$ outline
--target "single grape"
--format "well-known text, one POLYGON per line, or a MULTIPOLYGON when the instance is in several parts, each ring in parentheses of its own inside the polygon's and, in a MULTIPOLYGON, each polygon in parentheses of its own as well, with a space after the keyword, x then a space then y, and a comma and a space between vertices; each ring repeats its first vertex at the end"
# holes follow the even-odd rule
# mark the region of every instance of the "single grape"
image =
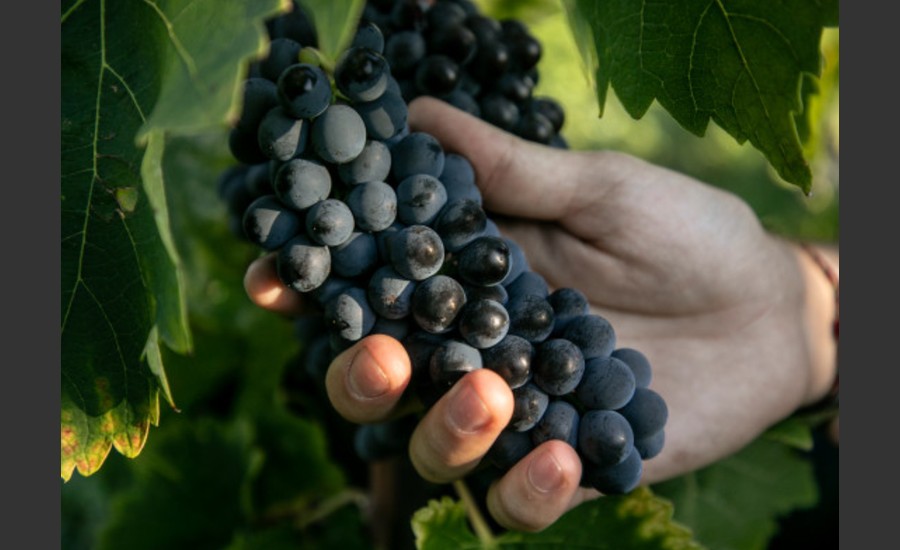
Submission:
POLYGON ((489 348, 497 344, 507 335, 510 324, 509 316, 503 305, 493 300, 485 300, 469 301, 468 297, 464 306, 460 312, 458 322, 459 332, 468 344, 478 349, 489 348))
POLYGON ((465 292, 460 284, 452 277, 438 274, 421 281, 415 288, 412 299, 412 315, 415 321, 423 330, 436 334, 449 332, 466 302, 465 292))
POLYGON ((309 292, 319 287, 329 278, 331 261, 329 247, 318 245, 309 240, 307 236, 300 234, 283 245, 278 251, 276 258, 276 270, 281 281, 287 286, 299 292, 309 292))
POLYGON ((648 388, 636 388, 630 401, 617 411, 629 421, 636 438, 646 438, 663 429, 668 418, 668 408, 663 398, 656 392, 648 388))
POLYGON ((531 380, 532 376, 531 366, 534 361, 534 346, 527 339, 508 333, 499 343, 481 351, 481 358, 485 368, 494 371, 504 379, 511 389, 515 389, 524 385, 531 380))
POLYGON ((449 252, 457 252, 484 233, 487 225, 487 215, 479 203, 469 199, 460 199, 446 204, 432 224, 432 226, 442 240, 445 249, 449 252))
POLYGON ((436 178, 441 174, 444 164, 444 150, 436 138, 430 134, 423 132, 412 132, 398 142, 391 150, 392 160, 392 174, 397 181, 402 181, 410 176, 420 174, 427 174, 436 178))
POLYGON ((626 459, 633 449, 634 435, 627 419, 617 412, 609 410, 589 410, 582 415, 579 427, 578 449, 583 457, 601 467, 611 466, 620 463, 626 459))
POLYGON ((347 240, 336 246, 331 247, 331 268, 333 273, 341 277, 350 278, 364 276, 372 272, 378 266, 378 254, 375 238, 371 233, 354 231, 347 240))
POLYGON ((489 236, 480 236, 465 246, 459 253, 458 273, 461 279, 473 285, 488 286, 500 284, 508 274, 511 268, 510 250, 505 240, 501 238, 489 236))
POLYGON ((258 145, 263 154, 270 159, 285 162, 299 155, 305 150, 309 133, 309 126, 307 121, 289 116, 282 106, 278 105, 269 111, 260 122, 258 132, 258 145))
POLYGON ((318 202, 309 208, 306 217, 306 230, 309 237, 317 243, 329 246, 338 246, 347 240, 353 232, 354 226, 354 220, 352 212, 344 202, 334 198, 330 198, 318 202))
POLYGON ((300 43, 291 38, 282 36, 272 39, 269 43, 269 53, 259 64, 261 76, 273 82, 276 82, 284 70, 291 65, 298 63, 300 51, 302 47, 300 43))
POLYGON ((398 93, 387 90, 378 98, 369 102, 358 102, 353 104, 353 108, 357 111, 363 122, 369 139, 378 140, 388 140, 395 137, 407 127, 408 109, 403 97, 398 93))
POLYGON ((533 382, 549 395, 560 396, 570 393, 580 384, 585 371, 585 362, 579 347, 565 339, 558 338, 544 341, 537 348, 533 366, 533 382))
POLYGON ((586 359, 609 356, 615 348, 616 340, 615 332, 608 320, 601 316, 592 314, 572 318, 562 336, 580 347, 586 359))
POLYGON ((302 230, 302 221, 298 214, 287 207, 273 195, 265 195, 254 200, 247 208, 243 216, 242 224, 245 236, 251 242, 266 250, 272 251, 278 249, 302 230))
POLYGON ((346 203, 353 215, 357 228, 364 231, 379 232, 385 230, 395 222, 398 209, 396 191, 389 185, 380 181, 371 181, 353 187, 346 197, 346 203))
POLYGON ((430 227, 422 225, 413 225, 402 228, 388 240, 388 252, 390 256, 390 263, 395 270, 402 275, 412 280, 420 281, 435 275, 442 268, 444 257, 444 248, 440 236, 430 227))
POLYGON ((536 385, 531 382, 529 382, 524 385, 513 390, 514 402, 514 409, 507 429, 523 432, 530 430, 540 421, 548 407, 549 403, 549 396, 536 385))
POLYGON ((648 388, 652 379, 652 370, 650 362, 644 354, 638 350, 631 348, 620 348, 612 351, 612 356, 624 362, 633 372, 635 379, 635 383, 637 387, 648 388))
POLYGON ((600 466, 587 461, 583 463, 583 484, 591 487, 606 495, 623 495, 629 493, 639 484, 643 471, 643 465, 640 454, 633 446, 625 459, 616 464, 605 466, 600 466))
POLYGON ((269 111, 279 104, 277 85, 266 78, 256 77, 244 79, 242 87, 242 98, 241 111, 238 119, 235 123, 235 127, 252 134, 256 134, 260 122, 269 111))
POLYGON ((279 167, 274 176, 274 190, 281 202, 298 211, 306 210, 315 204, 328 198, 332 188, 331 176, 328 170, 322 163, 309 159, 296 158, 288 161, 279 167))
POLYGON ((379 316, 388 319, 402 319, 408 317, 412 309, 412 297, 416 286, 416 282, 402 276, 389 265, 385 265, 378 268, 373 274, 369 280, 367 288, 367 295, 371 306, 379 316))
POLYGON ((368 140, 360 154, 351 161, 337 165, 338 174, 343 182, 350 185, 356 185, 372 181, 384 182, 390 173, 391 157, 389 149, 383 142, 376 140, 368 140))
POLYGON ((368 48, 379 54, 384 54, 385 39, 383 34, 378 25, 371 22, 361 22, 351 43, 351 47, 361 47, 368 48))
POLYGON ((546 441, 554 439, 564 441, 576 449, 578 438, 578 429, 580 421, 580 416, 576 408, 567 401, 554 399, 549 404, 541 419, 530 432, 533 444, 537 446, 546 441))
POLYGON ((408 176, 399 183, 396 189, 397 205, 397 218, 403 223, 409 225, 428 225, 433 221, 447 202, 447 193, 442 183, 436 177, 423 173, 408 176))
POLYGON ((547 299, 554 311, 554 334, 561 334, 569 322, 574 318, 579 316, 586 315, 590 313, 589 303, 585 295, 580 291, 574 288, 564 287, 555 290, 548 295, 547 299))
POLYGON ((653 434, 642 438, 636 438, 634 444, 640 455, 643 460, 648 460, 658 455, 663 449, 665 441, 665 430, 661 429, 653 434))
POLYGON ((349 99, 353 102, 362 102, 373 101, 382 95, 387 88, 390 75, 390 70, 387 62, 381 54, 369 48, 357 46, 352 46, 343 52, 336 63, 334 75, 337 88, 349 99))
POLYGON ((477 349, 463 342, 450 339, 443 342, 434 350, 430 357, 429 370, 432 382, 440 388, 448 389, 466 374, 482 368, 481 356, 477 349))
POLYGON ((365 289, 353 286, 343 291, 326 303, 324 309, 324 318, 331 331, 336 335, 350 342, 354 342, 369 334, 375 323, 376 315, 367 302, 365 289))
POLYGON ((321 68, 305 63, 296 63, 285 68, 279 76, 276 85, 280 104, 295 118, 312 119, 322 114, 330 106, 332 99, 332 91, 329 77, 321 68))
POLYGON ((635 392, 635 380, 632 372, 625 363, 613 357, 602 356, 588 359, 585 363, 585 371, 580 384, 575 391, 578 398, 585 407, 596 409, 619 409, 630 401, 635 392))
POLYGON ((506 306, 509 313, 511 326, 509 332, 522 337, 533 343, 538 343, 547 339, 551 334, 554 321, 552 308, 547 300, 537 295, 525 295, 516 299, 511 296, 506 306))
POLYGON ((364 121, 356 110, 351 106, 340 104, 332 104, 321 115, 314 119, 311 132, 311 140, 313 148, 322 159, 328 162, 337 164, 350 162, 358 156, 364 148, 367 141, 367 131, 364 121))
POLYGON ((525 431, 518 431, 510 429, 505 429, 499 435, 490 448, 485 457, 487 461, 504 472, 508 470, 533 450, 534 446, 529 432, 525 431))

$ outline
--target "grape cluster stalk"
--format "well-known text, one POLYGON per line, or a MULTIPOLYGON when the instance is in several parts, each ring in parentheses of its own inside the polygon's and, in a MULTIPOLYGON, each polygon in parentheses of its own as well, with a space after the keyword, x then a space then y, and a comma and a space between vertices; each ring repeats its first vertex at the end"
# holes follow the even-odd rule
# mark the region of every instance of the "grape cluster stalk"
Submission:
MULTIPOLYGON (((542 442, 558 438, 576 449, 583 462, 582 485, 607 494, 626 494, 639 484, 644 462, 663 450, 668 412, 664 399, 650 387, 652 366, 640 350, 619 346, 610 321, 592 311, 584 294, 575 288, 550 289, 544 278, 530 267, 523 249, 501 232, 484 208, 473 165, 462 155, 446 151, 432 134, 409 130, 407 103, 421 94, 439 98, 520 137, 554 147, 569 147, 560 134, 564 113, 556 100, 532 97, 541 47, 520 21, 489 19, 466 0, 435 1, 369 0, 353 40, 328 71, 300 54, 317 43, 316 31, 300 7, 266 22, 271 46, 265 58, 253 63, 243 84, 242 111, 229 133, 229 149, 237 162, 221 174, 218 188, 235 234, 267 252, 275 252, 279 280, 317 306, 316 312, 298 321, 298 335, 306 341, 303 364, 308 376, 320 382, 335 355, 370 334, 387 334, 403 343, 413 366, 408 396, 427 410, 469 371, 491 369, 507 382, 515 400, 512 418, 483 460, 502 474, 542 442)), ((411 415, 395 420, 358 427, 354 448, 368 461, 405 451, 417 416, 411 415)))

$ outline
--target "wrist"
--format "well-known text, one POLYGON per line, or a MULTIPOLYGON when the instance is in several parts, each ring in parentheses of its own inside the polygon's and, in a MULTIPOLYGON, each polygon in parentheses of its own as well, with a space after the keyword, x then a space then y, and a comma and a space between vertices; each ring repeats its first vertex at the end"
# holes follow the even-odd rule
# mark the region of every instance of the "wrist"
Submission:
POLYGON ((804 337, 809 360, 809 364, 806 393, 801 405, 807 407, 818 404, 829 397, 836 388, 837 379, 838 313, 838 296, 839 258, 835 246, 806 244, 792 246, 801 270, 804 290, 802 323, 804 327, 804 337))

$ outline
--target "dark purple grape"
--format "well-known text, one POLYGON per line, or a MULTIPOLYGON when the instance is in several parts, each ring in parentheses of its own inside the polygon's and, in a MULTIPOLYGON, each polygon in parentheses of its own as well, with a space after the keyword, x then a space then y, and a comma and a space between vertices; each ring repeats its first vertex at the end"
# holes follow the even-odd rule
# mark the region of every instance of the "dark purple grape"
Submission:
POLYGON ((400 274, 412 280, 420 281, 435 275, 442 268, 445 250, 440 237, 434 230, 427 226, 421 225, 413 225, 402 228, 389 238, 388 245, 391 266, 400 274))
POLYGON ((542 418, 530 432, 533 444, 536 446, 553 439, 564 441, 575 449, 577 445, 580 416, 576 408, 566 401, 557 399, 550 402, 542 418))
POLYGON ((386 183, 379 181, 371 181, 353 187, 345 200, 353 215, 357 228, 364 231, 377 232, 385 230, 395 222, 397 215, 397 198, 395 190, 386 183))
POLYGON ((485 456, 487 461, 504 472, 508 470, 528 454, 534 447, 530 433, 526 431, 519 431, 508 429, 504 429, 494 442, 485 456))
POLYGON ((471 301, 467 299, 466 303, 459 315, 458 326, 461 336, 472 346, 479 349, 489 348, 497 344, 507 335, 510 324, 509 316, 503 305, 493 300, 483 300, 471 301))
POLYGON ((551 339, 543 342, 537 346, 533 367, 533 382, 546 393, 553 396, 561 396, 572 392, 580 383, 585 371, 585 361, 578 346, 564 339, 551 339))
POLYGON ((412 315, 419 327, 428 332, 436 334, 448 332, 453 326, 456 319, 466 302, 465 292, 461 285, 452 277, 438 274, 421 281, 415 288, 412 299, 412 315))
POLYGON ((447 202, 447 194, 444 186, 436 177, 423 173, 408 176, 399 183, 396 189, 397 205, 397 218, 401 222, 408 225, 428 225, 433 221, 447 202))
POLYGON ((379 316, 388 319, 404 319, 412 312, 412 297, 416 286, 416 282, 402 276, 389 266, 385 265, 377 269, 370 279, 367 289, 370 304, 379 316))
POLYGON ((320 162, 310 159, 297 158, 289 161, 280 166, 274 175, 274 190, 279 199, 285 204, 298 211, 306 210, 315 204, 328 198, 332 188, 331 176, 327 168, 320 162))
POLYGON ((482 368, 481 356, 478 350, 467 344, 456 340, 446 340, 437 346, 431 355, 429 365, 429 372, 433 383, 440 388, 448 389, 466 374, 482 368))
POLYGON ((385 38, 381 30, 378 25, 372 22, 361 22, 351 43, 351 47, 361 47, 368 48, 379 54, 384 54, 385 38))
POLYGON ((440 176, 444 165, 444 150, 436 138, 430 134, 423 132, 412 132, 402 139, 391 149, 392 161, 392 173, 397 182, 402 181, 411 175, 426 174, 436 178, 440 176))
POLYGON ((614 350, 611 355, 627 364, 634 374, 636 387, 648 388, 652 378, 652 370, 650 362, 644 354, 638 350, 626 347, 614 350))
POLYGON ((442 240, 445 249, 449 252, 457 252, 474 240, 484 234, 487 222, 487 215, 479 203, 469 199, 460 199, 446 204, 433 223, 433 227, 442 240))
POLYGON ((337 295, 326 303, 324 309, 324 318, 332 333, 350 342, 354 342, 369 334, 375 323, 376 315, 367 301, 365 289, 358 287, 350 287, 337 295))
POLYGON ((561 334, 571 319, 580 316, 590 314, 589 303, 585 295, 580 291, 574 288, 564 287, 555 290, 548 295, 547 299, 554 311, 554 334, 561 334))
POLYGON ((633 449, 634 436, 630 425, 625 417, 617 412, 608 410, 589 410, 582 415, 579 427, 578 449, 583 457, 601 467, 611 466, 620 463, 626 459, 633 449))
POLYGON ((391 155, 389 149, 381 140, 368 140, 360 154, 351 161, 337 166, 338 174, 343 182, 350 185, 356 185, 369 182, 384 182, 390 173, 391 161, 391 155))
POLYGON ((665 441, 665 430, 662 429, 651 435, 640 438, 636 438, 634 444, 640 455, 643 460, 648 460, 658 455, 663 449, 665 441))
POLYGON ((242 225, 246 239, 266 250, 276 250, 302 231, 302 221, 299 215, 281 203, 275 195, 265 195, 254 200, 247 208, 243 216, 242 225))
POLYGON ((308 209, 306 217, 306 231, 311 240, 323 245, 332 246, 337 246, 345 242, 352 234, 354 227, 354 220, 352 212, 344 202, 333 198, 329 198, 318 202, 308 209))
POLYGON ((403 97, 399 94, 388 90, 378 98, 369 102, 357 102, 352 105, 362 119, 369 139, 380 140, 388 140, 395 137, 407 128, 408 109, 403 97))
POLYGON ((378 266, 378 254, 375 238, 371 233, 354 231, 348 239, 339 245, 331 247, 331 268, 333 273, 341 277, 352 278, 364 276, 372 272, 378 266))
POLYGON ((451 92, 458 84, 460 76, 460 68, 457 62, 447 56, 438 54, 432 54, 427 56, 419 63, 414 76, 417 89, 422 95, 440 96, 451 92))
POLYGON ((503 281, 511 269, 510 251, 505 239, 489 236, 480 236, 465 246, 459 253, 458 273, 461 279, 473 285, 484 286, 496 285, 503 281))
POLYGON ((485 368, 494 371, 504 379, 512 390, 522 386, 531 381, 532 375, 531 367, 534 360, 534 346, 527 340, 514 334, 508 334, 498 343, 481 351, 481 358, 485 368))
POLYGON ((364 120, 353 107, 341 104, 333 104, 313 121, 311 133, 311 140, 314 151, 325 161, 336 164, 346 163, 355 159, 363 150, 367 141, 367 130, 364 120))
POLYGON ((329 77, 321 68, 305 63, 297 63, 285 68, 278 78, 276 85, 280 102, 291 115, 297 118, 312 119, 322 114, 330 106, 332 99, 332 91, 329 77))
POLYGON ((337 87, 351 102, 366 102, 375 100, 383 94, 387 88, 390 75, 390 70, 387 62, 381 54, 374 50, 366 47, 355 46, 349 48, 342 53, 335 66, 334 78, 337 87))
POLYGON ((617 411, 629 421, 636 438, 645 438, 653 435, 664 428, 668 418, 668 411, 666 403, 658 393, 648 388, 637 388, 629 402, 617 411))
POLYGON ((515 431, 524 432, 532 429, 541 419, 545 413, 549 404, 549 396, 533 383, 529 382, 524 385, 513 390, 514 402, 514 409, 509 423, 508 428, 515 431))
POLYGON ((547 300, 536 295, 525 295, 516 299, 511 296, 506 306, 510 316, 510 333, 523 337, 533 343, 542 342, 550 336, 553 326, 553 310, 547 300))
POLYGON ((643 471, 643 464, 639 453, 633 446, 628 455, 620 462, 614 465, 600 466, 587 461, 583 462, 583 484, 591 487, 606 495, 623 495, 629 493, 639 484, 643 471))
POLYGON ((630 401, 635 392, 635 380, 633 374, 626 364, 618 359, 611 357, 601 356, 585 360, 585 371, 580 384, 575 391, 578 398, 585 407, 593 409, 619 409, 630 401))
POLYGON ((276 257, 276 269, 280 279, 286 286, 303 293, 312 291, 322 285, 325 281, 330 279, 330 252, 328 247, 319 245, 310 241, 305 235, 298 235, 286 243, 280 248, 276 257))
POLYGON ((300 43, 291 38, 282 36, 271 40, 269 44, 269 50, 268 54, 260 63, 260 72, 263 77, 275 83, 286 68, 299 62, 299 55, 302 47, 300 43))
POLYGON ((601 316, 593 314, 573 318, 569 323, 562 336, 579 346, 586 359, 609 356, 615 348, 616 342, 615 332, 608 320, 601 316))

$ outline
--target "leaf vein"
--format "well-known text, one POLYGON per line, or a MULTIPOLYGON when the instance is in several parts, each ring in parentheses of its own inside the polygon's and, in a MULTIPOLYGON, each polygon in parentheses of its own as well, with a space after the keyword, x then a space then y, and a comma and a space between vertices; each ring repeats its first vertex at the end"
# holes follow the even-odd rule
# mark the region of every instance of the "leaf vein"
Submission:
POLYGON ((195 62, 183 45, 174 30, 174 26, 163 11, 159 8, 157 4, 151 0, 145 0, 143 1, 154 10, 163 23, 179 57, 185 65, 192 79, 196 82, 199 80, 198 73, 195 62))

